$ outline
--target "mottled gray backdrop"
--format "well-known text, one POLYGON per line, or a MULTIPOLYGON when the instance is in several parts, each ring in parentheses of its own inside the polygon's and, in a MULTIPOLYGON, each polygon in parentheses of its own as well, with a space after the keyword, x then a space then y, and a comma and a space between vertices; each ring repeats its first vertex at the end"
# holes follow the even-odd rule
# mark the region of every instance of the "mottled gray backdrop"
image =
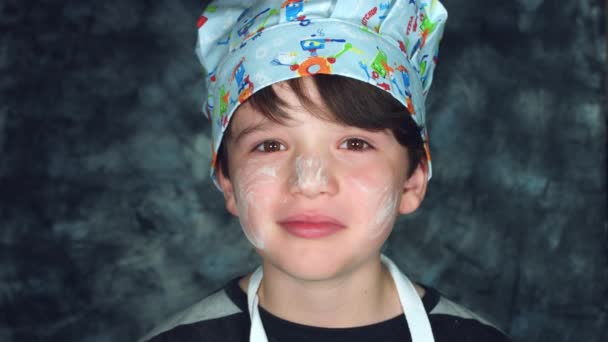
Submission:
MULTIPOLYGON (((205 1, 103 1, 1 0, 0 13, 0 341, 130 341, 173 312, 201 298, 231 278, 249 270, 258 263, 236 220, 229 216, 208 177, 209 147, 206 121, 200 113, 203 93, 202 72, 193 54, 196 21, 205 1)), ((513 1, 445 0, 450 16, 429 104, 429 126, 435 171, 427 199, 418 213, 400 220, 384 251, 415 278, 434 287, 497 323, 517 341, 608 341, 608 275, 606 217, 606 108, 603 104, 606 51, 603 4, 590 0, 564 1, 522 0, 513 1)))

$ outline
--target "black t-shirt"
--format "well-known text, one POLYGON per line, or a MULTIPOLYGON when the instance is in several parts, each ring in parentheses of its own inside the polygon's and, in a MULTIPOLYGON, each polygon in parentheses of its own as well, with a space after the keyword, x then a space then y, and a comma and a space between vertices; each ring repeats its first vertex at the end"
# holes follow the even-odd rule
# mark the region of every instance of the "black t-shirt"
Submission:
MULTIPOLYGON (((232 280, 223 288, 169 320, 165 325, 158 328, 141 341, 158 342, 238 342, 249 341, 250 320, 247 305, 247 295, 238 285, 239 277, 232 280)), ((263 325, 270 342, 298 342, 302 341, 327 342, 381 342, 400 342, 411 341, 408 325, 403 313, 389 320, 370 325, 350 328, 324 328, 303 325, 284 320, 259 307, 260 314, 263 325)), ((497 342, 510 341, 507 337, 497 329, 466 309, 443 297, 433 288, 425 287, 426 292, 422 300, 428 315, 436 342, 458 341, 467 342, 497 342)))

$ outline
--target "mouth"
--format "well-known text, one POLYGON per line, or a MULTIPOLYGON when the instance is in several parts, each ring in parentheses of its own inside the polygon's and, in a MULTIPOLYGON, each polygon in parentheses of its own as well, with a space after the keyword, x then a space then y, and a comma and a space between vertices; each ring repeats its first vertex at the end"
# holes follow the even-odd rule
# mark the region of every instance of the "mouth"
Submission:
POLYGON ((278 222, 279 225, 292 235, 297 237, 310 239, 326 237, 346 228, 346 226, 341 222, 331 217, 320 215, 294 215, 278 222))

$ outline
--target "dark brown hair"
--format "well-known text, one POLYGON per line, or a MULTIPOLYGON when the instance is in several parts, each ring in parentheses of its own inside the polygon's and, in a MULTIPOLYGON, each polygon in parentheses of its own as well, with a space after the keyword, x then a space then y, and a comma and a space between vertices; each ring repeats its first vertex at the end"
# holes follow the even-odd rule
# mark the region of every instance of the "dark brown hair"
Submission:
MULTIPOLYGON (((398 142, 408 149, 409 165, 408 176, 410 176, 421 161, 426 160, 424 145, 420 132, 422 128, 417 125, 410 115, 406 107, 387 92, 372 85, 352 78, 335 75, 318 74, 311 77, 319 92, 322 96, 322 103, 327 109, 320 108, 313 102, 304 87, 303 78, 296 78, 285 81, 297 96, 306 109, 319 118, 358 128, 375 131, 390 129, 398 142)), ((284 122, 290 117, 284 110, 286 103, 277 95, 272 87, 268 86, 256 92, 247 100, 254 110, 261 112, 270 120, 280 123, 284 122)), ((227 149, 225 142, 230 138, 230 124, 226 130, 217 155, 216 166, 220 168, 226 178, 229 178, 227 149)))

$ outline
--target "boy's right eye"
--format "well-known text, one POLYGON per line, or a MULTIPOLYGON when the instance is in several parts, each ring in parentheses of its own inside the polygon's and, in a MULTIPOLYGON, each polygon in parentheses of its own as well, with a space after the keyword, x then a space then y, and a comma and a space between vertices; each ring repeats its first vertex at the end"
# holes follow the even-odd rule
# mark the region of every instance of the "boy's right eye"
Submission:
POLYGON ((256 146, 255 150, 261 152, 276 152, 286 150, 285 146, 279 142, 275 140, 268 140, 256 146))

